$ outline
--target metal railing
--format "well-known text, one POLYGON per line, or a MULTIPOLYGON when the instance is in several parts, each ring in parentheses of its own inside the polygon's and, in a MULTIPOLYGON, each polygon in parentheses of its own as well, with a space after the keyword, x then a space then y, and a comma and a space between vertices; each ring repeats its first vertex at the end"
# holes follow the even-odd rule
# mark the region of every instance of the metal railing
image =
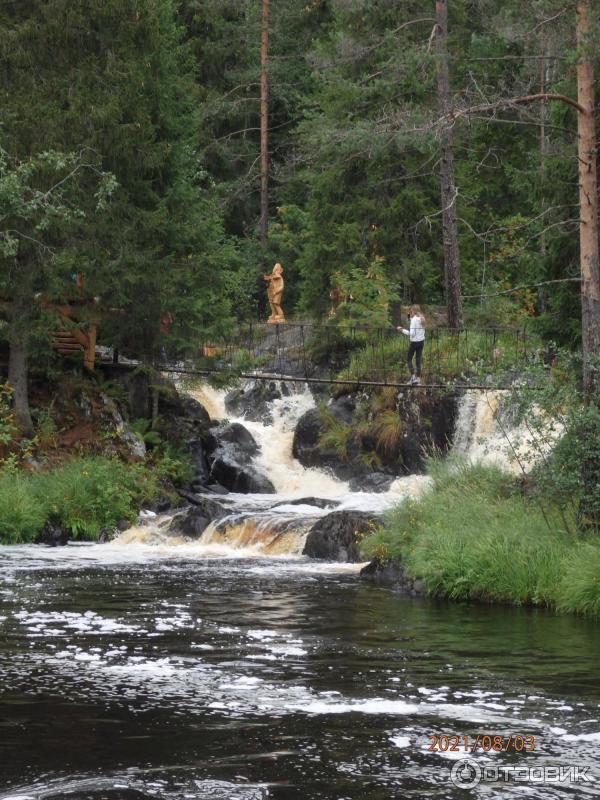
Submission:
MULTIPOLYGON (((286 323, 280 324, 254 323, 241 326, 228 336, 205 341, 183 364, 162 364, 160 368, 174 372, 203 374, 228 373, 260 380, 277 379, 312 383, 387 386, 407 386, 409 375, 406 359, 409 343, 408 337, 393 328, 372 328, 361 326, 320 325, 309 323, 286 323)), ((440 387, 459 382, 465 383, 472 388, 505 388, 524 369, 544 357, 536 341, 525 328, 487 328, 454 330, 438 327, 427 331, 422 358, 422 385, 440 387)))

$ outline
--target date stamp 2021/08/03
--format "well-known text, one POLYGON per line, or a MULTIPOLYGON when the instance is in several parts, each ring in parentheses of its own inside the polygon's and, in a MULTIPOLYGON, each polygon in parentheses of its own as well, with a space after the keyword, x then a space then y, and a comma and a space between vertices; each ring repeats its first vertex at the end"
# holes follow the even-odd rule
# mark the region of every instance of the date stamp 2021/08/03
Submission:
POLYGON ((430 743, 427 749, 433 752, 456 752, 475 753, 479 751, 488 752, 492 751, 499 752, 509 752, 526 753, 535 751, 535 737, 531 735, 480 735, 456 735, 429 735, 430 743))

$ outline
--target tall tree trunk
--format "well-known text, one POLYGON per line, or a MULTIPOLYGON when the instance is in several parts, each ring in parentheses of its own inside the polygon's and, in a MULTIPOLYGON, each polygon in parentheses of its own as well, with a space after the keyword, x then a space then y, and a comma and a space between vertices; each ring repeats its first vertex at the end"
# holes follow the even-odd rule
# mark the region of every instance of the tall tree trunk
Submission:
MULTIPOLYGON (((440 168, 445 281, 449 328, 458 329, 463 325, 457 216, 457 194, 454 173, 452 128, 446 124, 441 131, 441 157, 440 168)), ((441 111, 444 116, 450 113, 452 103, 451 99, 447 43, 448 37, 448 13, 447 0, 436 0, 436 22, 437 80, 438 98, 441 111)))
MULTIPOLYGON (((548 107, 546 103, 541 103, 540 118, 540 187, 541 209, 545 208, 546 173, 548 146, 548 139, 546 126, 548 118, 548 107)), ((547 36, 543 25, 541 31, 541 44, 542 58, 540 64, 540 93, 544 94, 549 83, 549 66, 547 36)), ((546 287, 538 287, 538 304, 539 312, 543 314, 547 309, 547 294, 546 287)), ((540 255, 545 268, 547 254, 547 237, 544 229, 540 237, 540 255)))
POLYGON ((29 437, 33 435, 33 424, 29 405, 28 384, 28 357, 27 334, 22 322, 23 318, 18 307, 12 306, 9 324, 9 361, 8 378, 13 390, 13 405, 17 423, 22 433, 29 437))
POLYGON ((260 238, 263 245, 267 243, 268 233, 268 169, 269 165, 268 150, 268 59, 269 33, 269 0, 262 0, 261 31, 261 65, 260 88, 260 152, 261 174, 260 209, 260 238))
POLYGON ((578 142, 580 221, 581 303, 582 313, 582 337, 584 390, 587 400, 600 404, 600 295, 596 140, 594 113, 594 71, 592 53, 590 0, 579 0, 576 11, 578 56, 577 75, 578 101, 582 109, 578 114, 578 142))

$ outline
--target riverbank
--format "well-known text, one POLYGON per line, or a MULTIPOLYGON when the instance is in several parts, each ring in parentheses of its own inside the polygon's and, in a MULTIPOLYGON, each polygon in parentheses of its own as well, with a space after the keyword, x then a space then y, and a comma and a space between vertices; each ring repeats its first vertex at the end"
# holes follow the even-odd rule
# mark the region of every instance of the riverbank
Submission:
POLYGON ((35 427, 32 437, 23 436, 16 426, 11 405, 12 392, 8 384, 0 385, 0 544, 32 543, 63 544, 71 540, 104 541, 135 522, 141 508, 156 504, 165 507, 181 501, 175 488, 190 479, 192 474, 191 457, 183 442, 176 438, 169 427, 177 427, 179 408, 170 408, 180 400, 172 386, 161 386, 165 414, 154 421, 143 416, 148 406, 149 389, 144 386, 144 376, 124 375, 122 384, 99 375, 86 377, 65 369, 53 380, 34 385, 32 393, 32 413, 35 427))
POLYGON ((376 559, 382 564, 395 560, 410 579, 421 581, 430 595, 461 601, 477 600, 482 602, 546 607, 561 612, 570 612, 600 618, 600 542, 595 534, 577 534, 571 512, 526 496, 516 479, 494 466, 472 465, 451 460, 429 464, 434 487, 418 501, 409 501, 390 513, 378 531, 363 540, 361 548, 363 556, 376 559))
POLYGON ((115 458, 98 456, 74 459, 53 468, 31 472, 17 468, 0 470, 0 544, 36 542, 51 544, 63 544, 70 539, 97 540, 110 537, 117 526, 126 527, 134 522, 141 506, 154 500, 161 490, 157 474, 143 463, 123 463, 115 458))

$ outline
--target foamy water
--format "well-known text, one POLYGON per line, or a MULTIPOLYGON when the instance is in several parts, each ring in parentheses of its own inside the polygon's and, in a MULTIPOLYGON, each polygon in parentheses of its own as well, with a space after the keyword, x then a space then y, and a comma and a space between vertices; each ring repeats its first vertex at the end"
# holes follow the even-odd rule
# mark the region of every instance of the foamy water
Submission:
POLYGON ((560 423, 545 416, 539 407, 534 406, 529 414, 536 421, 533 426, 524 420, 514 425, 510 418, 510 408, 505 405, 511 394, 505 390, 491 390, 485 391, 467 390, 461 399, 455 429, 453 450, 472 463, 490 464, 515 474, 529 471, 536 463, 548 457, 563 432, 563 427, 560 423))
MULTIPOLYGON (((451 765, 465 753, 429 750, 431 734, 534 736, 535 751, 526 755, 476 751, 467 755, 480 763, 600 766, 596 654, 591 624, 523 610, 431 605, 358 584, 351 572, 302 559, 250 558, 245 559, 139 556, 139 562, 110 563, 110 552, 137 549, 113 544, 58 548, 13 547, 0 551, 0 626, 4 643, 0 651, 0 712, 5 724, 0 748, 11 747, 0 777, 0 800, 64 800, 121 800, 132 795, 143 800, 270 799, 291 800, 332 796, 357 800, 371 796, 429 798, 448 783, 451 765)), ((528 785, 526 795, 537 800, 596 797, 593 786, 555 787, 528 785)), ((471 796, 504 800, 506 787, 483 786, 471 796)))

